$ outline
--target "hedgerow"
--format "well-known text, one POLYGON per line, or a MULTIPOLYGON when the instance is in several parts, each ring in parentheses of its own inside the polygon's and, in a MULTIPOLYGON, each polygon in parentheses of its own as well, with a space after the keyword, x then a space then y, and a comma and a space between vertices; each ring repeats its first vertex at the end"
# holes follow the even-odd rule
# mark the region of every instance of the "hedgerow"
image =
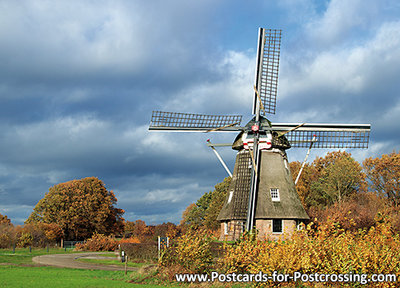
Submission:
MULTIPOLYGON (((399 235, 394 235, 388 222, 380 223, 375 227, 354 232, 346 231, 336 224, 329 221, 314 231, 311 224, 304 230, 296 232, 290 239, 274 241, 262 241, 249 237, 245 237, 234 245, 226 247, 226 255, 218 261, 221 272, 230 273, 252 273, 256 274, 261 271, 270 275, 275 271, 286 274, 297 272, 308 274, 320 273, 327 274, 345 274, 349 273, 358 274, 395 274, 400 278, 400 242, 399 235)), ((373 283, 371 287, 396 287, 397 283, 373 283)), ((338 283, 336 287, 350 286, 351 287, 359 285, 359 283, 338 283)), ((288 283, 268 283, 262 285, 281 285, 285 287, 288 283)), ((316 287, 311 284, 303 283, 307 287, 316 287)), ((329 284, 336 285, 334 282, 329 284)))

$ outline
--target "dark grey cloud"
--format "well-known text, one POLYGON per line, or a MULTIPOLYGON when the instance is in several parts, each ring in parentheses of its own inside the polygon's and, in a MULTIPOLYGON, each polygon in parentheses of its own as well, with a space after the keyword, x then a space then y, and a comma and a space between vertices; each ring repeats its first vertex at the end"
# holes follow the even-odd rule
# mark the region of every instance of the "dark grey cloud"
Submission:
MULTIPOLYGON (((183 210, 225 177, 225 172, 205 143, 209 137, 214 142, 232 142, 236 135, 231 133, 160 133, 147 131, 152 110, 158 110, 222 114, 231 113, 244 114, 244 123, 250 119, 256 47, 257 27, 284 28, 277 115, 271 115, 271 120, 279 122, 372 122, 371 149, 363 151, 353 151, 358 160, 399 149, 396 125, 399 121, 398 81, 400 56, 398 6, 394 1, 385 0, 387 5, 376 7, 373 1, 325 1, 287 1, 276 4, 259 1, 252 7, 239 1, 153 1, 146 3, 139 1, 60 1, 54 2, 40 1, 0 2, 0 9, 4 12, 0 21, 0 213, 8 215, 14 223, 22 223, 51 186, 61 182, 91 176, 99 177, 109 190, 114 190, 119 201, 118 206, 126 210, 125 218, 131 220, 142 219, 151 223, 170 221, 179 222, 183 210)), ((235 152, 227 148, 220 150, 229 167, 233 168, 235 152)), ((294 149, 288 153, 291 160, 302 160, 306 152, 294 149)), ((313 151, 312 158, 327 151, 313 151)))

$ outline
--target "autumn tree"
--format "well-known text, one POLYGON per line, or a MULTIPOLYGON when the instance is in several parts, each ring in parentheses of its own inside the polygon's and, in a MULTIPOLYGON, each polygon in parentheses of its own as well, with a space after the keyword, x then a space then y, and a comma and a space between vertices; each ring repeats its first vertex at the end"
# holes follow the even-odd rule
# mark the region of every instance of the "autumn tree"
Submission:
POLYGON ((389 154, 383 154, 381 158, 368 158, 363 161, 363 167, 368 179, 370 182, 370 190, 374 192, 378 192, 380 195, 384 196, 396 207, 400 205, 400 153, 393 152, 389 154))
POLYGON ((146 225, 145 221, 138 219, 140 220, 132 221, 126 221, 125 224, 125 228, 124 233, 125 237, 134 237, 140 240, 140 242, 148 242, 154 240, 155 230, 156 226, 151 226, 146 225))
POLYGON ((7 248, 11 246, 11 245, 15 240, 15 230, 9 218, 5 215, 0 214, 0 248, 7 248))
POLYGON ((129 238, 129 237, 133 236, 135 225, 136 224, 132 221, 125 221, 124 224, 124 237, 129 238))
POLYGON ((12 225, 11 222, 11 220, 5 215, 0 214, 0 225, 12 225))
MULTIPOLYGON (((315 166, 307 162, 304 167, 301 175, 296 185, 296 189, 303 206, 307 209, 314 205, 314 197, 310 197, 312 183, 318 180, 318 175, 319 175, 316 171, 315 166)), ((298 161, 294 161, 289 164, 292 176, 294 182, 301 168, 302 163, 298 161)))
POLYGON ((106 235, 123 232, 123 210, 115 207, 117 200, 113 192, 106 189, 102 181, 94 177, 89 177, 83 179, 70 181, 58 184, 50 188, 43 199, 38 202, 26 223, 37 223, 37 222, 58 224, 61 228, 65 239, 84 239, 90 237, 94 232, 106 235))
POLYGON ((324 158, 318 157, 312 162, 315 168, 315 175, 319 178, 311 184, 308 203, 312 206, 328 206, 338 202, 339 204, 343 202, 343 200, 357 192, 364 191, 366 188, 365 175, 362 171, 361 165, 351 157, 351 154, 344 151, 336 151, 327 154, 324 158))
POLYGON ((166 223, 159 224, 155 226, 154 235, 155 238, 159 237, 157 236, 173 238, 178 234, 178 230, 176 225, 174 223, 168 222, 166 223))
POLYGON ((181 226, 185 226, 185 225, 189 224, 190 218, 189 218, 192 212, 190 211, 196 207, 196 205, 195 203, 191 203, 190 205, 186 207, 182 214, 182 218, 179 225, 181 226))
POLYGON ((35 247, 44 247, 48 244, 54 244, 59 241, 62 237, 62 231, 61 227, 54 223, 49 223, 51 224, 45 223, 38 222, 34 223, 29 223, 22 226, 17 226, 16 231, 17 245, 20 247, 34 246, 35 247))

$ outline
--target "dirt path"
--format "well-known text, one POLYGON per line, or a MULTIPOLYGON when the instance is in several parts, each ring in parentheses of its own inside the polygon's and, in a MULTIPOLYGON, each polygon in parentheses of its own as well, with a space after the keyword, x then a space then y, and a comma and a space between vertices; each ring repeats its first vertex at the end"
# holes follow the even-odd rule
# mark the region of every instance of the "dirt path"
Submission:
MULTIPOLYGON (((84 252, 86 253, 62 254, 54 254, 37 256, 32 258, 32 261, 39 264, 53 266, 68 268, 85 269, 101 270, 120 271, 125 270, 124 266, 112 265, 108 265, 88 263, 77 261, 81 258, 92 259, 113 259, 109 257, 100 256, 99 254, 105 254, 105 252, 84 252)), ((135 271, 139 269, 136 267, 127 267, 127 271, 135 271)))

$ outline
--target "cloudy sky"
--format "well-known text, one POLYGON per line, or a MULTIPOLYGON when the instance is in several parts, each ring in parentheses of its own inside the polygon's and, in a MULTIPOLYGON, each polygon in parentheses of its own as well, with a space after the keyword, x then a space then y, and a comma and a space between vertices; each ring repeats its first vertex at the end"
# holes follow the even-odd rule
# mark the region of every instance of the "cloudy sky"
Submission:
MULTIPOLYGON (((183 210, 225 177, 226 173, 206 143, 208 137, 213 142, 232 142, 236 134, 226 133, 180 133, 148 132, 148 127, 152 110, 224 114, 243 113, 245 124, 250 118, 258 27, 283 29, 277 108, 277 113, 269 118, 275 122, 372 123, 372 130, 369 150, 349 150, 359 162, 366 157, 375 157, 400 149, 400 96, 400 3, 396 0, 321 0, 245 1, 240 0, 160 1, 22 1, 0 0, 0 130, 0 213, 8 216, 14 224, 21 224, 52 185, 74 179, 95 176, 103 180, 107 188, 115 192, 119 207, 125 209, 125 218, 132 221, 140 219, 152 224, 170 221, 178 223, 183 210)), ((220 152, 232 170, 236 153, 228 148, 221 148, 220 152)), ((303 149, 293 149, 288 152, 290 160, 302 160, 307 152, 303 149)), ((327 151, 313 150, 310 160, 327 151)))

